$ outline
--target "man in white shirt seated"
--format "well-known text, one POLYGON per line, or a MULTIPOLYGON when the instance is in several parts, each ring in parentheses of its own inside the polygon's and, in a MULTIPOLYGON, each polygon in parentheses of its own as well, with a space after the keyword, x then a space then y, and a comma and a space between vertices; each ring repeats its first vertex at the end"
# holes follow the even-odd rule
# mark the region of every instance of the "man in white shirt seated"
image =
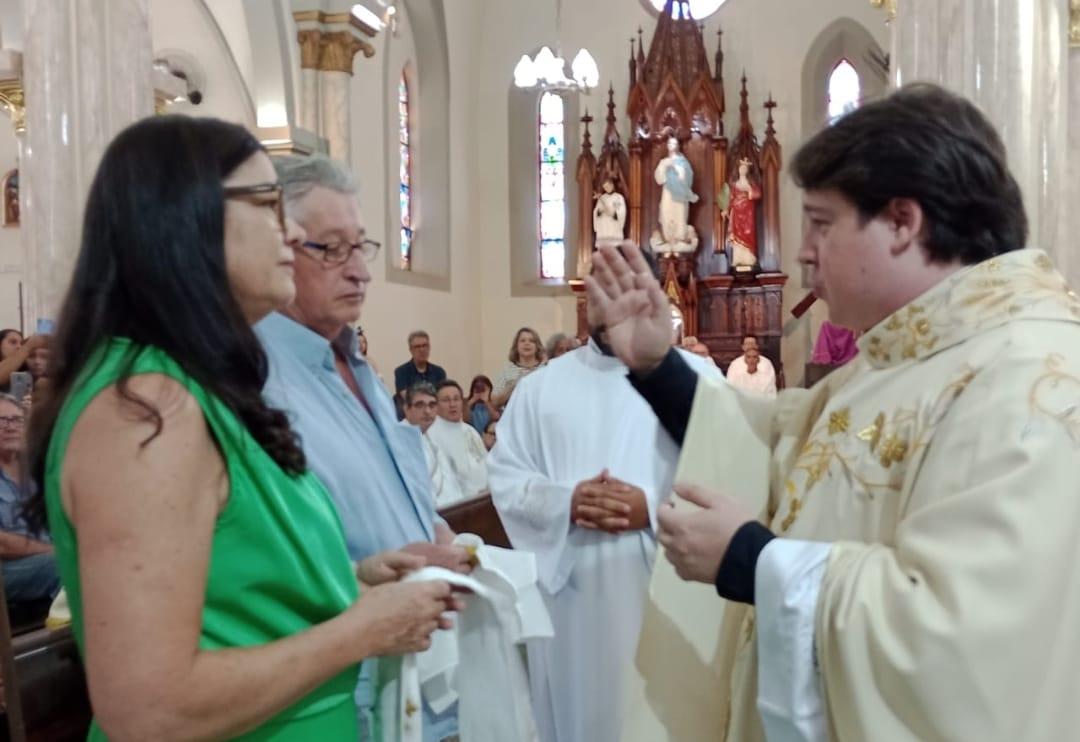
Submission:
POLYGON ((743 354, 731 362, 726 375, 727 381, 732 385, 744 391, 760 395, 769 398, 775 398, 777 394, 775 370, 770 360, 761 355, 756 336, 748 335, 743 338, 742 345, 743 354))
POLYGON ((478 432, 463 420, 464 400, 460 385, 454 380, 444 380, 436 385, 438 417, 427 430, 427 435, 437 448, 444 452, 451 463, 463 496, 470 499, 488 491, 487 450, 478 432))
POLYGON ((462 493, 452 466, 446 454, 433 443, 427 433, 437 417, 437 397, 435 387, 427 382, 418 382, 404 391, 404 409, 405 419, 401 424, 419 428, 426 461, 431 480, 436 509, 448 506, 466 498, 462 493))

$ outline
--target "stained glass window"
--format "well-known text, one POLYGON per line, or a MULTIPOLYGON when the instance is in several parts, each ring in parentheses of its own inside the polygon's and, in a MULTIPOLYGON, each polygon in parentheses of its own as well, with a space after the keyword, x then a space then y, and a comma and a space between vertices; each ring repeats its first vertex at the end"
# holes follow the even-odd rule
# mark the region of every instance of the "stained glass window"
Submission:
POLYGON ((566 217, 565 188, 565 148, 564 103, 559 95, 546 91, 541 97, 539 111, 539 208, 540 272, 541 278, 561 279, 565 277, 565 239, 566 217))
POLYGON ((828 79, 827 87, 828 107, 828 118, 830 125, 844 115, 859 107, 861 95, 861 87, 858 74, 853 65, 846 59, 842 59, 834 68, 828 79))
MULTIPOLYGON (((683 17, 691 17, 695 19, 704 19, 713 14, 724 4, 725 0, 677 0, 673 5, 672 16, 677 19, 683 17)), ((663 11, 667 0, 651 0, 653 7, 658 11, 663 11)))
POLYGON ((409 89, 406 75, 404 69, 399 81, 398 94, 399 140, 399 195, 400 217, 400 265, 403 270, 409 270, 411 266, 411 250, 414 239, 414 233, 412 219, 412 193, 410 131, 410 112, 409 89))

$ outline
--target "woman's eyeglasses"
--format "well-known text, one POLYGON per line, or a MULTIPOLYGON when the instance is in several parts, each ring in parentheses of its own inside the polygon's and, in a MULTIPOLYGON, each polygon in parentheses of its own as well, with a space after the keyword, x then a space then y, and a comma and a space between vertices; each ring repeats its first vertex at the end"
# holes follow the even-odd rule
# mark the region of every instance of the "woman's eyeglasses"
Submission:
POLYGON ((225 187, 223 191, 226 199, 238 199, 256 206, 263 206, 273 208, 283 235, 286 231, 283 195, 283 188, 281 184, 271 183, 257 185, 225 187), (257 198, 268 194, 274 198, 257 198))

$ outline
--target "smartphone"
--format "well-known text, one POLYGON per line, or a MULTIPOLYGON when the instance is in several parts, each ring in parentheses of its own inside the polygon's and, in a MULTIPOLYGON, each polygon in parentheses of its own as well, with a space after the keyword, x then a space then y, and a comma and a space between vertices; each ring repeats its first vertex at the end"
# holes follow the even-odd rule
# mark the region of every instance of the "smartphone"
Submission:
POLYGON ((55 323, 53 319, 39 318, 36 326, 37 330, 36 334, 43 335, 49 335, 53 334, 55 327, 55 323))
POLYGON ((20 371, 10 373, 10 394, 21 404, 27 395, 32 390, 33 384, 33 378, 30 372, 20 371))

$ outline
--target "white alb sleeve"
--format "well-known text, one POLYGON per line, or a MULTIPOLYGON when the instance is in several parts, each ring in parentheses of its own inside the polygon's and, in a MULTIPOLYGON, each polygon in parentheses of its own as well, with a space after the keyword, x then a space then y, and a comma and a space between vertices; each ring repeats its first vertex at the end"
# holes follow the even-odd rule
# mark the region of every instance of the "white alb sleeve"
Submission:
POLYGON ((756 614, 759 682, 757 704, 763 723, 766 739, 770 742, 827 742, 827 732, 821 681, 815 651, 815 618, 820 588, 832 544, 779 538, 768 543, 758 557, 755 578, 755 610, 756 614))

